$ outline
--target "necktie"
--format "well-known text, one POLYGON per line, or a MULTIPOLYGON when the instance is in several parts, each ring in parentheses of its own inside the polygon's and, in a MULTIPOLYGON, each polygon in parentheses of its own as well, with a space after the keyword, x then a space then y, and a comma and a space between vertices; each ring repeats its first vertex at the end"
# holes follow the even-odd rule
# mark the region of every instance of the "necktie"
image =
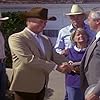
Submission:
POLYGON ((36 39, 40 47, 39 49, 41 50, 43 54, 45 54, 44 45, 42 39, 40 35, 38 35, 37 34, 36 39))

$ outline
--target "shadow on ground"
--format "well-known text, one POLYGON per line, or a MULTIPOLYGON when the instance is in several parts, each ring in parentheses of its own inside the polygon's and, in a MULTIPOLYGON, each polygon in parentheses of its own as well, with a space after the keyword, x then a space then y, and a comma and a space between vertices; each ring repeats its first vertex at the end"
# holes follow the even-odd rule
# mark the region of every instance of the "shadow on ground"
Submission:
POLYGON ((49 88, 47 88, 46 91, 44 100, 46 100, 51 99, 49 98, 53 95, 54 91, 53 89, 49 88))

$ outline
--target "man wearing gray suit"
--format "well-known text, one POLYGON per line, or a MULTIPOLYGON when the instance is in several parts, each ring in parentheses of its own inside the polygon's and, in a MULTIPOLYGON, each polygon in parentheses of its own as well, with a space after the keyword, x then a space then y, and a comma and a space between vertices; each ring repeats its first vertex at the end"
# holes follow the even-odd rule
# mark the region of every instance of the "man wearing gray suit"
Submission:
POLYGON ((45 93, 45 89, 47 85, 49 77, 49 73, 53 70, 55 70, 55 69, 61 72, 64 72, 72 70, 64 65, 66 64, 62 63, 66 61, 65 57, 58 54, 53 50, 53 47, 48 37, 45 36, 41 34, 41 33, 46 25, 47 21, 48 20, 56 20, 56 18, 54 17, 50 17, 48 18, 48 9, 39 7, 35 7, 30 10, 30 11, 23 13, 23 14, 26 19, 26 27, 23 31, 14 34, 9 37, 9 44, 11 51, 13 63, 13 76, 10 88, 11 91, 14 91, 15 100, 43 100, 44 98, 45 93))
POLYGON ((88 22, 91 28, 97 33, 95 38, 93 42, 91 43, 87 49, 87 50, 82 60, 81 67, 80 75, 81 79, 81 88, 83 91, 84 92, 85 92, 87 88, 93 85, 95 85, 95 86, 92 92, 89 94, 87 95, 86 93, 85 100, 100 100, 99 95, 100 97, 100 7, 97 7, 90 11, 88 18, 88 22))

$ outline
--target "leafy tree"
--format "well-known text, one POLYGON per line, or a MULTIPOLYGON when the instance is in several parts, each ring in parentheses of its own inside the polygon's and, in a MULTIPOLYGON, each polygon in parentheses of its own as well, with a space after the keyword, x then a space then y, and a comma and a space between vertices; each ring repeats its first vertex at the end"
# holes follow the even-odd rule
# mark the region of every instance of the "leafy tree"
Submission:
POLYGON ((6 49, 5 50, 7 58, 6 61, 6 67, 12 67, 12 64, 11 55, 8 43, 8 38, 10 35, 20 31, 24 29, 25 25, 25 19, 22 17, 21 16, 22 12, 3 12, 2 15, 3 17, 7 16, 10 18, 8 20, 3 22, 0 28, 0 29, 2 32, 4 36, 5 40, 5 47, 6 49))

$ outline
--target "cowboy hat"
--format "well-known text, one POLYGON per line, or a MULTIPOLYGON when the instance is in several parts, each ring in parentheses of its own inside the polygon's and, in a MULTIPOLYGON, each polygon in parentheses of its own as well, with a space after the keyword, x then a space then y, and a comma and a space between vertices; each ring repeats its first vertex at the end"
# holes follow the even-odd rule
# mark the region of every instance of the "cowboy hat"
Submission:
POLYGON ((2 17, 1 12, 0 15, 0 21, 8 20, 10 18, 8 17, 2 17))
POLYGON ((84 12, 83 8, 82 8, 77 4, 73 4, 71 10, 71 12, 69 13, 64 14, 66 15, 70 15, 68 16, 73 15, 84 14, 84 12))
POLYGON ((53 17, 48 17, 48 9, 40 7, 34 7, 29 11, 27 11, 23 13, 23 17, 28 18, 37 18, 45 20, 49 20, 54 21, 56 20, 56 17, 52 16, 53 17))

